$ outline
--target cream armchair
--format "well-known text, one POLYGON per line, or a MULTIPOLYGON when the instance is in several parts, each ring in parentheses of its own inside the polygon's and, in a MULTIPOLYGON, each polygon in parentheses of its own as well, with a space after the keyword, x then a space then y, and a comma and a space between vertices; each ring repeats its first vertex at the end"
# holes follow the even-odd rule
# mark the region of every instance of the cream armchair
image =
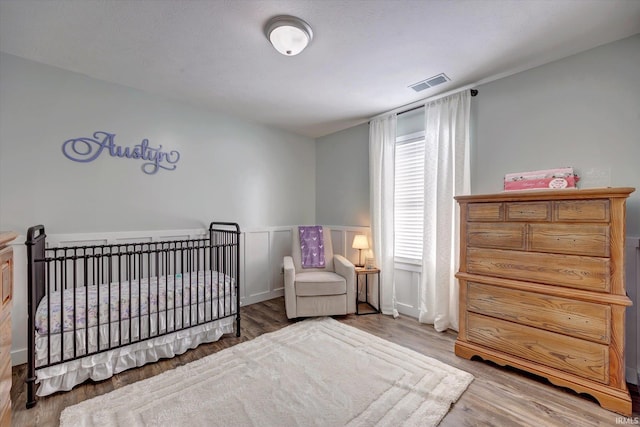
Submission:
POLYGON ((333 253, 331 238, 331 231, 327 228, 323 228, 323 233, 325 256, 325 268, 302 268, 300 243, 298 227, 293 227, 292 232, 292 256, 284 256, 284 269, 285 301, 287 317, 291 319, 301 317, 343 315, 356 312, 355 269, 353 264, 343 256, 333 253))

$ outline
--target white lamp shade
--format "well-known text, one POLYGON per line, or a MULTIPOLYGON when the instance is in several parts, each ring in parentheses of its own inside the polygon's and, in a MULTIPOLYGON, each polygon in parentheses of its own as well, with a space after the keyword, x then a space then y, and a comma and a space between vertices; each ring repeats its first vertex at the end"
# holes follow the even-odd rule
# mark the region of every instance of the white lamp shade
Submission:
POLYGON ((291 56, 299 54, 308 44, 309 40, 306 34, 298 28, 290 26, 282 26, 274 29, 270 34, 270 40, 275 49, 284 55, 291 56))
POLYGON ((286 56, 293 56, 298 54, 304 50, 311 41, 313 37, 313 33, 310 26, 304 21, 298 18, 291 16, 283 15, 272 18, 267 24, 265 28, 265 34, 275 49, 282 54, 286 56))
POLYGON ((352 246, 355 249, 367 249, 369 248, 368 241, 366 235, 356 235, 354 238, 352 246))

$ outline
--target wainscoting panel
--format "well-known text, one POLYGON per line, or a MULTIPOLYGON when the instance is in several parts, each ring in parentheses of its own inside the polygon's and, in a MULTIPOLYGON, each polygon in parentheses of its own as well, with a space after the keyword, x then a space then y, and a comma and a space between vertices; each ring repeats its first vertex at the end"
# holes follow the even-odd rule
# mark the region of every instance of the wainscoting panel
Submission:
POLYGON ((271 264, 271 292, 283 292, 284 288, 283 260, 285 256, 290 255, 291 251, 292 234, 290 229, 285 229, 281 230, 273 230, 271 234, 270 250, 271 264))
POLYGON ((27 334, 26 330, 27 320, 27 306, 28 302, 27 295, 27 251, 24 243, 26 240, 26 235, 21 235, 11 243, 14 254, 14 278, 13 303, 11 315, 12 331, 12 346, 11 353, 12 365, 22 364, 27 362, 27 334))
MULTIPOLYGON (((328 226, 331 230, 333 248, 335 254, 340 254, 356 265, 358 262, 358 250, 352 248, 353 238, 358 234, 362 234, 366 235, 370 246, 372 245, 369 227, 359 227, 355 226, 351 227, 339 226, 328 226)), ((362 262, 364 262, 368 252, 368 250, 362 250, 362 262)))
POLYGON ((241 284, 244 283, 244 292, 242 296, 242 301, 243 305, 252 303, 254 299, 258 299, 262 296, 269 294, 271 288, 270 283, 271 281, 269 251, 269 238, 270 236, 268 231, 253 231, 244 233, 244 243, 243 247, 244 255, 244 282, 241 280, 241 284))
POLYGON ((245 239, 243 246, 245 257, 242 262, 244 277, 244 284, 240 283, 244 291, 241 300, 241 305, 248 305, 278 297, 284 295, 283 282, 283 257, 291 253, 291 227, 271 227, 262 229, 248 230, 243 232, 245 239))
POLYGON ((626 381, 635 384, 640 384, 640 280, 640 238, 636 237, 626 237, 625 260, 625 277, 627 294, 634 304, 626 309, 625 353, 626 369, 626 381))
POLYGON ((333 250, 335 254, 345 254, 345 244, 344 240, 345 232, 342 230, 336 230, 332 228, 331 231, 331 238, 332 242, 333 250))
POLYGON ((419 314, 419 293, 421 273, 421 267, 417 265, 396 263, 395 269, 396 307, 399 313, 417 318, 419 314))

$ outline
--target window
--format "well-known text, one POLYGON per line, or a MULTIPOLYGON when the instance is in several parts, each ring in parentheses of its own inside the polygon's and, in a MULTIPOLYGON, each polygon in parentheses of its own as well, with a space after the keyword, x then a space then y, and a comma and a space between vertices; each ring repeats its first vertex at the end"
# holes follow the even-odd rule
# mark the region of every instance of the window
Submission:
POLYGON ((424 132, 416 133, 396 138, 395 153, 395 187, 394 198, 395 256, 398 261, 405 261, 418 264, 422 259, 424 219, 424 171, 425 141, 424 132))

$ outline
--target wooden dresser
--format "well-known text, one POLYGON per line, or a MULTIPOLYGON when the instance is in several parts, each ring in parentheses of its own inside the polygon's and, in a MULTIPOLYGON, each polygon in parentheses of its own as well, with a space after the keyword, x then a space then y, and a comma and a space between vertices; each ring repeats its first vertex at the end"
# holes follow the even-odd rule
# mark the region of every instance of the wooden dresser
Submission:
POLYGON ((1 299, 0 314, 0 427, 8 427, 11 423, 11 404, 10 395, 12 382, 11 359, 10 351, 11 349, 11 314, 13 283, 13 253, 12 249, 8 244, 18 236, 12 232, 4 232, 0 231, 0 295, 1 299))
POLYGON ((461 237, 460 268, 456 276, 460 284, 460 311, 459 334, 455 346, 456 355, 469 359, 476 355, 501 365, 509 365, 547 378, 554 384, 592 395, 605 408, 627 416, 631 416, 632 406, 625 380, 624 346, 625 326, 625 308, 632 303, 626 295, 624 277, 625 211, 626 199, 634 188, 603 188, 579 190, 542 190, 509 192, 487 195, 457 196, 461 217, 461 237))

